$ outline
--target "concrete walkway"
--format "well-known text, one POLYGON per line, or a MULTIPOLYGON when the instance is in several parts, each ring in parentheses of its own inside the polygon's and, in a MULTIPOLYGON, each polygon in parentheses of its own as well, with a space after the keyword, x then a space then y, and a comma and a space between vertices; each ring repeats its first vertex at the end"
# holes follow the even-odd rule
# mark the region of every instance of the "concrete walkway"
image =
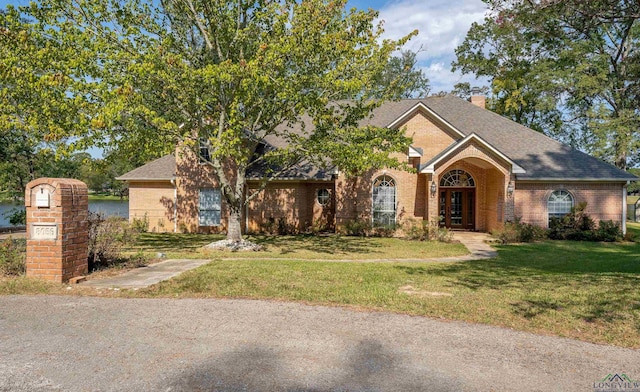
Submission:
POLYGON ((102 279, 83 281, 80 285, 89 287, 100 288, 118 288, 135 289, 144 288, 162 281, 167 280, 184 272, 198 267, 211 261, 207 259, 171 259, 144 267, 131 270, 117 276, 102 279))
MULTIPOLYGON (((129 271, 117 276, 94 280, 85 281, 79 284, 86 287, 103 288, 140 289, 174 277, 184 272, 198 267, 211 261, 207 259, 172 259, 129 271)), ((492 258, 497 256, 497 252, 485 242, 492 237, 486 233, 468 232, 454 232, 454 240, 459 240, 471 253, 467 255, 440 258, 418 259, 382 259, 360 260, 309 260, 312 261, 335 262, 454 262, 492 258)), ((291 260, 289 259, 266 258, 263 260, 291 260)))

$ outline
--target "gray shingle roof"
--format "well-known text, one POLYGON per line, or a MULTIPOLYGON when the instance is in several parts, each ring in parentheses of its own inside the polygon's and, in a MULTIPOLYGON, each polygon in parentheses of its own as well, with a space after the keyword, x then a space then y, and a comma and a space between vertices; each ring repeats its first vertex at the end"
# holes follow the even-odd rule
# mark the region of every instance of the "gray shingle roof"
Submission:
MULTIPOLYGON (((531 129, 516 123, 491 111, 480 108, 466 101, 451 95, 419 99, 411 99, 385 103, 373 111, 372 116, 362 121, 360 125, 371 125, 385 128, 421 103, 464 136, 474 133, 526 170, 526 174, 518 174, 517 179, 542 180, 568 180, 619 181, 636 180, 636 177, 596 158, 567 146, 531 129)), ((125 174, 117 179, 126 180, 158 180, 171 179, 175 170, 175 158, 171 155, 159 159, 125 174)), ((281 177, 300 179, 327 179, 330 173, 308 164, 302 163, 281 177)), ((286 141, 278 137, 271 137, 266 141, 274 147, 286 146, 286 141)), ((311 118, 305 117, 307 129, 311 129, 311 118)), ((294 126, 292 131, 302 133, 300 126, 294 126)), ((252 177, 259 177, 260 172, 247 173, 252 177)))
POLYGON ((367 120, 366 124, 383 127, 390 125, 400 117, 421 103, 465 136, 475 133, 480 137, 526 170, 526 174, 518 174, 517 179, 544 180, 613 180, 620 181, 635 180, 635 177, 605 162, 577 150, 573 149, 538 132, 514 122, 493 112, 483 109, 455 96, 447 95, 420 99, 412 99, 385 103, 373 112, 373 117, 367 120))
POLYGON ((170 154, 155 160, 120 176, 116 178, 117 180, 130 181, 134 180, 143 181, 154 181, 171 180, 176 172, 176 163, 175 156, 170 154))

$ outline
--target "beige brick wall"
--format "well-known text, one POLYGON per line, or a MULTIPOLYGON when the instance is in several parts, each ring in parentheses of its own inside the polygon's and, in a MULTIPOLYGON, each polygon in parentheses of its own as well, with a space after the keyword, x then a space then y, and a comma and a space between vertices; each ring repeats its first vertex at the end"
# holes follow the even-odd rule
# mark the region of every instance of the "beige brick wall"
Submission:
POLYGON ((172 232, 174 229, 174 187, 170 181, 164 181, 142 182, 131 181, 129 184, 129 219, 131 222, 135 219, 143 219, 146 214, 149 224, 149 230, 153 232, 172 232))
POLYGON ((357 178, 346 179, 344 175, 340 175, 336 181, 336 225, 342 228, 347 221, 356 219, 372 221, 372 198, 373 182, 380 176, 386 175, 394 179, 396 184, 396 200, 397 222, 410 218, 424 219, 426 211, 427 187, 427 175, 411 173, 398 170, 380 170, 369 172, 357 178))
MULTIPOLYGON (((257 232, 266 230, 270 227, 277 226, 280 219, 294 231, 305 231, 313 227, 320 228, 333 228, 334 224, 335 198, 334 182, 304 182, 282 181, 269 183, 248 205, 248 231, 257 232), (331 196, 329 204, 322 207, 317 201, 317 189, 328 189, 331 196)), ((258 188, 258 183, 250 182, 249 187, 249 194, 253 193, 258 188)))
POLYGON ((516 182, 515 199, 515 215, 521 218, 523 222, 534 224, 543 227, 548 227, 548 213, 547 204, 550 194, 556 190, 566 190, 574 196, 574 204, 587 201, 586 213, 598 222, 600 220, 611 220, 615 222, 621 222, 622 216, 622 191, 624 184, 620 183, 590 183, 568 182, 545 183, 525 182, 516 182))
POLYGON ((412 145, 423 149, 423 153, 422 161, 423 163, 428 161, 456 141, 459 136, 451 134, 443 130, 430 120, 426 116, 419 112, 414 116, 398 126, 405 129, 405 135, 414 139, 412 145))
POLYGON ((188 150, 178 148, 176 151, 176 177, 178 206, 177 210, 178 218, 178 232, 205 232, 210 233, 226 231, 226 224, 228 211, 224 202, 222 203, 221 222, 220 226, 203 227, 199 226, 198 210, 199 204, 199 193, 200 189, 219 187, 219 181, 212 168, 208 165, 199 163, 198 159, 194 153, 188 150))
POLYGON ((27 249, 26 262, 27 276, 40 278, 62 283, 72 278, 88 274, 88 198, 86 185, 82 182, 74 179, 40 178, 27 184, 25 192, 25 202, 27 217, 27 249), (56 239, 36 239, 34 232, 34 225, 55 225, 57 233, 56 239), (50 200, 49 207, 36 207, 35 197, 41 188, 50 194, 50 200))

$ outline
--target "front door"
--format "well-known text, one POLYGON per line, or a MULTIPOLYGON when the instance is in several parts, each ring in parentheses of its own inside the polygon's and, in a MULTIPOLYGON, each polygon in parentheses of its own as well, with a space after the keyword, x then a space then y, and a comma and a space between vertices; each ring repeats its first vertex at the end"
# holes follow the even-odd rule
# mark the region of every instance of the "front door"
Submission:
POLYGON ((475 189, 463 188, 457 188, 441 189, 439 201, 439 211, 442 218, 441 224, 447 228, 471 230, 475 229, 475 189))

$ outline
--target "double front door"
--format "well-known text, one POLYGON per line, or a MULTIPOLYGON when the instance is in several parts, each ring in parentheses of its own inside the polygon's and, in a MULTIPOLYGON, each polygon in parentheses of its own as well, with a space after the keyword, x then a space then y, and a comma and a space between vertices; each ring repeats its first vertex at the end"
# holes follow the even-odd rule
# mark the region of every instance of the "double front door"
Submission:
POLYGON ((447 228, 471 230, 475 230, 475 188, 441 188, 439 200, 439 215, 444 218, 440 223, 447 228))

